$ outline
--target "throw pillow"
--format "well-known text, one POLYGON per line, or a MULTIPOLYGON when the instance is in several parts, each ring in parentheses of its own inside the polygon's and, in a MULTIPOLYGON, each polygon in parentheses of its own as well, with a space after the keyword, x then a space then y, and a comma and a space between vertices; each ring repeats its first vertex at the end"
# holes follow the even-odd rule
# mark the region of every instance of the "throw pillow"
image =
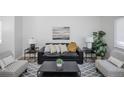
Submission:
POLYGON ((5 66, 7 66, 12 63, 15 62, 15 61, 14 57, 10 56, 7 57, 3 59, 5 66))
POLYGON ((68 51, 71 52, 76 52, 77 48, 77 46, 75 42, 72 42, 68 44, 68 51))
POLYGON ((44 52, 50 52, 50 45, 46 45, 45 48, 44 52))
POLYGON ((5 67, 5 66, 4 62, 1 60, 0 61, 0 67, 3 71, 5 67))
POLYGON ((112 56, 110 57, 109 57, 108 61, 112 63, 117 66, 117 67, 122 68, 124 64, 124 62, 123 62, 112 56))
POLYGON ((56 49, 56 52, 59 53, 60 53, 60 49, 59 45, 55 45, 56 49))
POLYGON ((61 53, 68 52, 66 44, 62 45, 58 45, 60 46, 61 53))
POLYGON ((56 53, 56 49, 55 45, 52 45, 51 43, 50 48, 50 53, 56 53))

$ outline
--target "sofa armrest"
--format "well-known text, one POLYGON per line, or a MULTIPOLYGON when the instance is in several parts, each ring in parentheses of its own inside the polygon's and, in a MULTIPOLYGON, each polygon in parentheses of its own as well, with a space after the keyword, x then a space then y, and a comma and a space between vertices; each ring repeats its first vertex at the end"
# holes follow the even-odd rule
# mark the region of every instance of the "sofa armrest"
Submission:
POLYGON ((45 47, 43 47, 39 50, 39 54, 40 53, 44 54, 45 47))
POLYGON ((42 63, 44 59, 43 57, 44 53, 45 47, 43 47, 39 50, 38 55, 38 64, 42 64, 42 63))
POLYGON ((83 51, 78 47, 76 51, 80 58, 83 60, 83 51))
POLYGON ((83 52, 79 47, 78 47, 76 51, 79 56, 81 54, 82 56, 83 52))

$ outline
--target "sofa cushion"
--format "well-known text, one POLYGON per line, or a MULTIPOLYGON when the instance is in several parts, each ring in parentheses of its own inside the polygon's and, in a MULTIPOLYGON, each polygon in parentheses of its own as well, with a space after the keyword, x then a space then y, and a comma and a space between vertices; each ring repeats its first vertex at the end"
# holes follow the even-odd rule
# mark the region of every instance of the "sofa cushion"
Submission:
POLYGON ((57 57, 61 55, 58 53, 53 53, 45 52, 43 56, 50 57, 57 57))
POLYGON ((74 53, 70 52, 63 52, 65 53, 61 54, 61 56, 73 57, 77 57, 78 55, 75 51, 74 53))
POLYGON ((15 61, 14 57, 10 55, 10 56, 3 58, 3 61, 4 67, 8 66, 8 65, 13 63, 15 61))
POLYGON ((123 62, 112 56, 110 56, 108 60, 110 62, 120 68, 123 67, 124 63, 124 62, 123 62))

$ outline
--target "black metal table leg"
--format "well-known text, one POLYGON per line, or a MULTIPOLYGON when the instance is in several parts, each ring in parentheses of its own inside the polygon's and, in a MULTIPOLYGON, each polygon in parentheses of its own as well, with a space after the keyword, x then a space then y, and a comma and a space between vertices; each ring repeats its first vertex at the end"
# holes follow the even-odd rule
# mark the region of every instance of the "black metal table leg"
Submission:
POLYGON ((44 73, 38 70, 37 73, 37 77, 42 77, 43 74, 44 73))

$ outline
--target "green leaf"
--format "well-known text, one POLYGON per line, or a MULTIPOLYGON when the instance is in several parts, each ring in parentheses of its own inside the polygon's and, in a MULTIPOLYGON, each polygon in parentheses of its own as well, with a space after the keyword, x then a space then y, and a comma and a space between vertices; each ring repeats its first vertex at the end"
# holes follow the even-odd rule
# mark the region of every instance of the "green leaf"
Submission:
POLYGON ((103 31, 99 31, 97 32, 93 32, 93 39, 94 37, 93 48, 95 52, 96 50, 96 55, 104 57, 107 51, 106 46, 108 45, 105 43, 104 36, 105 35, 107 34, 103 31))

